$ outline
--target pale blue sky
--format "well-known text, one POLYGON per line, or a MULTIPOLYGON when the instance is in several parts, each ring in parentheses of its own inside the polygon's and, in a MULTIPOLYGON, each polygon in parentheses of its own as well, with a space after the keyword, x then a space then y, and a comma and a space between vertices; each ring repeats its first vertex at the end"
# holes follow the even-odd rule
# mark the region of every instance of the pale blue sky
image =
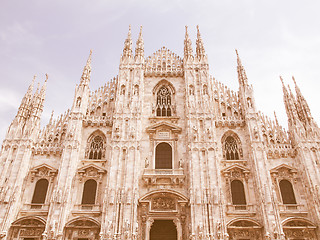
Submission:
POLYGON ((39 82, 43 83, 47 72, 49 76, 47 95, 42 121, 42 125, 47 123, 53 109, 56 116, 71 107, 75 86, 79 81, 90 49, 93 49, 91 89, 96 89, 117 74, 119 61, 129 24, 131 23, 134 47, 140 25, 142 25, 146 56, 165 46, 183 58, 184 25, 189 25, 189 34, 195 48, 196 25, 199 24, 209 61, 211 75, 235 90, 238 88, 235 49, 238 49, 250 81, 254 87, 257 106, 261 111, 272 117, 275 109, 281 123, 287 127, 279 75, 283 76, 286 83, 292 84, 291 75, 294 75, 310 105, 314 117, 319 122, 320 114, 318 110, 320 73, 320 1, 240 0, 205 0, 201 1, 181 0, 147 1, 103 0, 56 0, 52 1, 36 0, 21 1, 13 0, 1 0, 0 17, 0 68, 1 72, 0 105, 0 140, 1 142, 9 125, 15 116, 21 100, 35 73, 39 82))

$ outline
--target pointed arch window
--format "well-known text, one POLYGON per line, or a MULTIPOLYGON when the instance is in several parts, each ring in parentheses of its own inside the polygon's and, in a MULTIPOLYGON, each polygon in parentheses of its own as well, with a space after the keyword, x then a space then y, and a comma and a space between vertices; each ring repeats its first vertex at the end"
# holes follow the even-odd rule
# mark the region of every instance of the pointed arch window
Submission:
POLYGON ((279 183, 281 195, 282 197, 283 204, 297 204, 294 192, 293 187, 290 181, 286 180, 281 180, 279 183))
POLYGON ((31 204, 44 204, 45 202, 46 197, 49 183, 47 179, 41 179, 37 181, 35 187, 32 199, 31 204))
POLYGON ((168 116, 172 116, 172 98, 171 93, 167 87, 166 86, 162 86, 157 93, 156 113, 157 116, 164 116, 164 117, 168 116))
POLYGON ((89 143, 89 148, 87 150, 87 154, 89 159, 102 159, 102 158, 104 154, 104 142, 102 137, 98 135, 98 136, 93 137, 91 141, 89 143))
POLYGON ((82 204, 95 204, 96 197, 97 183, 95 180, 91 179, 88 179, 84 184, 82 199, 81 205, 82 204))
POLYGON ((225 151, 225 156, 227 160, 239 160, 239 151, 238 146, 236 141, 232 136, 228 136, 225 141, 224 145, 225 151))
POLYGON ((242 182, 243 181, 238 180, 234 180, 231 182, 231 186, 232 200, 233 205, 246 205, 246 199, 245 195, 244 186, 242 182))
POLYGON ((172 169, 172 147, 167 143, 161 143, 156 146, 155 163, 155 169, 172 169))

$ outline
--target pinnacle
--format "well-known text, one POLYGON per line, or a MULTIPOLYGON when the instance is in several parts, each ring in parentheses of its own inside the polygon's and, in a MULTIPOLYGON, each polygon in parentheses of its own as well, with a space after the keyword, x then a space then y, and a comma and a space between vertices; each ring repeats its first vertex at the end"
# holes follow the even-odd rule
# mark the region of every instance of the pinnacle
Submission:
POLYGON ((185 31, 186 29, 185 33, 184 48, 184 56, 186 59, 190 57, 194 57, 193 56, 192 44, 188 34, 188 26, 185 26, 185 31))
POLYGON ((204 46, 201 36, 198 24, 197 27, 197 33, 196 48, 196 53, 198 58, 200 59, 204 57, 205 57, 205 53, 204 46))
POLYGON ((127 57, 131 57, 132 55, 132 44, 131 29, 131 25, 129 25, 129 28, 128 35, 124 43, 124 46, 122 58, 127 57))

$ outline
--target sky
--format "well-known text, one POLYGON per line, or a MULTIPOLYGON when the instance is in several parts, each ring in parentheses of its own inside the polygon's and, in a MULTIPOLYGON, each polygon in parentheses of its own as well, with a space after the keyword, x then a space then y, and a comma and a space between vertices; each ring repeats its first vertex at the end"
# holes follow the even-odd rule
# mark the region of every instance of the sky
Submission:
POLYGON ((287 129, 287 121, 279 76, 283 76, 285 83, 294 86, 290 76, 294 76, 311 109, 314 118, 319 124, 320 114, 318 109, 320 82, 320 1, 308 0, 303 1, 295 0, 203 0, 199 1, 185 0, 70 0, 30 0, 26 1, 10 0, 1 0, 0 17, 0 142, 4 139, 5 134, 34 75, 37 75, 36 81, 43 84, 46 72, 49 75, 45 105, 41 121, 42 127, 48 122, 52 111, 56 117, 71 107, 75 86, 79 81, 90 50, 93 49, 92 62, 92 70, 90 88, 94 90, 103 85, 118 74, 120 57, 128 31, 128 25, 132 26, 133 47, 137 39, 140 25, 142 25, 146 57, 164 46, 182 57, 185 26, 189 25, 189 34, 195 50, 196 25, 199 25, 201 34, 209 61, 210 75, 234 90, 238 89, 235 49, 238 49, 242 62, 246 70, 249 82, 253 85, 257 109, 272 118, 275 110, 280 123, 287 129))

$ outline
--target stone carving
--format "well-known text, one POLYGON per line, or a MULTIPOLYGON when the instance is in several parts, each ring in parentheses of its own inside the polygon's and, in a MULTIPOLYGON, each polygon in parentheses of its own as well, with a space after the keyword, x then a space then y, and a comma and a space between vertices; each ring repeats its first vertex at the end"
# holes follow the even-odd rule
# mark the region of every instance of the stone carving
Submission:
POLYGON ((157 197, 152 199, 152 210, 159 211, 175 210, 176 208, 176 204, 174 200, 174 199, 167 197, 157 197))

